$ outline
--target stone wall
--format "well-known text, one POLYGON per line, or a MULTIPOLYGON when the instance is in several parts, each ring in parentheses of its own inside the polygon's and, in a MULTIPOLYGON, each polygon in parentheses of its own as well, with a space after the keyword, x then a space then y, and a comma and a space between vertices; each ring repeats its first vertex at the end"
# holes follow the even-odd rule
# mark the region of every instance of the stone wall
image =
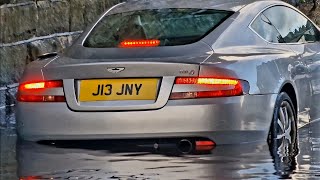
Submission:
POLYGON ((35 60, 39 55, 50 52, 58 52, 71 45, 75 38, 77 38, 84 28, 87 26, 108 8, 122 1, 123 0, 0 0, 0 126, 10 123, 10 117, 8 121, 7 115, 11 113, 5 107, 13 105, 17 84, 22 73, 26 65, 30 62, 35 60))
POLYGON ((86 26, 90 23, 107 8, 119 2, 119 0, 28 0, 0 0, 0 26, 1 28, 0 43, 10 43, 24 40, 36 37, 44 36, 56 33, 81 31, 86 26), (6 2, 12 3, 14 4, 3 4, 6 2))
POLYGON ((107 8, 119 2, 119 0, 32 0, 0 0, 0 25, 1 29, 0 34, 0 87, 9 84, 17 82, 26 64, 34 60, 39 55, 46 52, 59 51, 71 44, 73 40, 81 33, 82 29, 92 22, 96 18, 107 8))

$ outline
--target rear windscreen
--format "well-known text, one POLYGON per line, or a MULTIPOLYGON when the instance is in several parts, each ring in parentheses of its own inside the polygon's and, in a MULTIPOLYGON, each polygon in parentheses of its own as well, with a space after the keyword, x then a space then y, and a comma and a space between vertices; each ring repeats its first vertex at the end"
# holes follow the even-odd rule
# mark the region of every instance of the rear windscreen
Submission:
POLYGON ((160 42, 159 46, 171 46, 189 44, 198 41, 210 32, 230 16, 233 12, 226 11, 202 9, 154 9, 150 10, 146 10, 127 12, 105 16, 96 26, 91 32, 84 43, 84 47, 99 48, 105 48, 120 47, 121 42, 129 40, 159 40, 160 42))

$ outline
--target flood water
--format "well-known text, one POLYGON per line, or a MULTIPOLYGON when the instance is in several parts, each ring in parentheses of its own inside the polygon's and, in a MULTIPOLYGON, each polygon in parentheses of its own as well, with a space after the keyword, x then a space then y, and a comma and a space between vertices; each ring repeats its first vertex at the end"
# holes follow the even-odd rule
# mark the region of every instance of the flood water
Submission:
POLYGON ((276 157, 272 155, 266 142, 261 142, 237 145, 219 146, 215 147, 210 153, 193 155, 185 155, 168 151, 164 152, 155 152, 142 149, 131 149, 124 146, 116 150, 108 146, 107 142, 102 141, 89 143, 81 142, 72 145, 71 142, 64 144, 39 144, 27 142, 16 142, 16 136, 13 128, 8 127, 0 129, 0 180, 14 180, 19 178, 27 180, 40 179, 74 179, 93 180, 116 179, 213 179, 219 180, 224 179, 309 179, 320 179, 320 121, 318 121, 299 129, 299 154, 284 158, 276 157))

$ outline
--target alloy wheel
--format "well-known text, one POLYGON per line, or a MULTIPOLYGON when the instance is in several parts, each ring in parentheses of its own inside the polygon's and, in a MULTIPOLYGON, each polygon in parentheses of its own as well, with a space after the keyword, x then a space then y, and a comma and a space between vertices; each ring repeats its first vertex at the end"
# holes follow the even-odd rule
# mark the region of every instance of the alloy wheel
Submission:
POLYGON ((275 128, 276 133, 274 137, 277 145, 277 152, 278 156, 282 159, 289 156, 293 151, 295 150, 290 147, 294 147, 296 142, 296 133, 295 115, 291 105, 288 101, 284 100, 286 101, 282 101, 278 112, 276 126, 276 130, 275 128))

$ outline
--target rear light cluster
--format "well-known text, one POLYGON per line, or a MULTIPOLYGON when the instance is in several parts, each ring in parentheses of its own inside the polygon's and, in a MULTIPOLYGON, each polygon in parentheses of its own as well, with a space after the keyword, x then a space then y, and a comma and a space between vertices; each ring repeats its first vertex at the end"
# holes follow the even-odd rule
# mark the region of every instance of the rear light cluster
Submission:
POLYGON ((186 99, 203 98, 222 97, 239 96, 244 94, 242 86, 240 80, 233 79, 217 78, 209 78, 189 77, 180 77, 175 79, 175 85, 202 85, 208 87, 209 89, 211 88, 214 90, 207 91, 185 92, 173 92, 170 97, 171 100, 180 99, 186 99))
POLYGON ((20 85, 17 97, 17 100, 21 102, 65 102, 65 97, 60 95, 47 95, 45 92, 51 89, 56 88, 62 88, 64 83, 60 80, 56 80, 54 81, 47 81, 39 82, 25 83, 20 85))

